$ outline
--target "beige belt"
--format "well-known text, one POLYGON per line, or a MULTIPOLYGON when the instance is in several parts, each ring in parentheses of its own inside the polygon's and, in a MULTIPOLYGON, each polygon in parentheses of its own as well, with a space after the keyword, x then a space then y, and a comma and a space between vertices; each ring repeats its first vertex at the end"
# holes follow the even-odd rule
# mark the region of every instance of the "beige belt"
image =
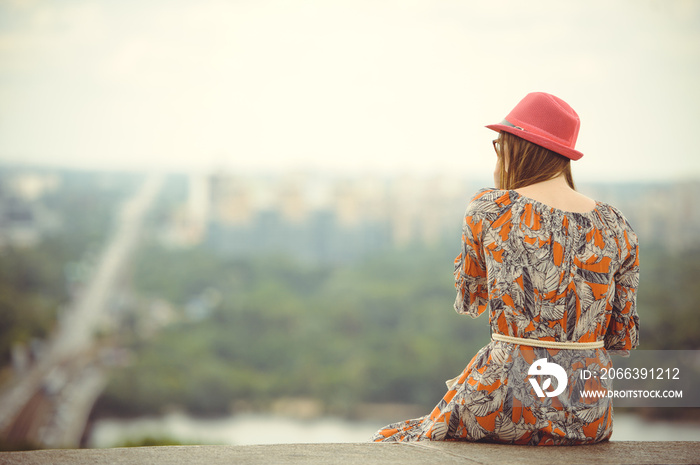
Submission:
POLYGON ((604 348, 604 340, 590 342, 568 342, 545 341, 535 339, 521 338, 494 333, 491 335, 492 340, 517 344, 535 347, 541 347, 555 349, 583 349, 604 348))

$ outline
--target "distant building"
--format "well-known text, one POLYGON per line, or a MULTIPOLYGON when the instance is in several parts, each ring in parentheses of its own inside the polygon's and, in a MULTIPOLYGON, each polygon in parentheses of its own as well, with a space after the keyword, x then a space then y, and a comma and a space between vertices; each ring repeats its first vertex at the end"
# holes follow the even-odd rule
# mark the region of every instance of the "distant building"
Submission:
POLYGON ((436 243, 448 237, 459 240, 461 216, 466 205, 467 186, 456 180, 409 178, 390 179, 372 178, 334 178, 297 174, 274 177, 247 177, 218 173, 207 177, 189 178, 187 201, 174 215, 168 236, 170 243, 182 246, 193 245, 204 241, 223 253, 233 256, 272 255, 278 254, 320 262, 348 261, 378 251, 415 243, 436 243))
POLYGON ((41 201, 42 197, 58 188, 60 184, 59 178, 51 174, 38 174, 27 172, 2 172, 0 176, 0 248, 9 245, 23 247, 29 247, 35 245, 46 232, 55 229, 57 220, 41 201))

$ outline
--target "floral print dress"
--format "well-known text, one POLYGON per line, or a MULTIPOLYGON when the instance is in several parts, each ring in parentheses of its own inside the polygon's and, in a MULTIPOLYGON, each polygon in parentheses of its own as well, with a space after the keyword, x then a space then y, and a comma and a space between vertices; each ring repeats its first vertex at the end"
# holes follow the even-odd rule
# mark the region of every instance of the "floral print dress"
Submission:
POLYGON ((595 443, 609 439, 612 432, 612 400, 606 396, 587 397, 581 393, 611 389, 610 381, 593 376, 587 379, 580 374, 586 369, 594 373, 612 366, 609 354, 614 351, 624 355, 638 345, 638 318, 636 310, 636 291, 638 284, 638 240, 629 223, 616 208, 601 202, 589 213, 573 213, 555 209, 511 190, 484 189, 479 191, 468 206, 463 227, 462 250, 455 260, 456 312, 476 317, 488 310, 491 332, 513 337, 563 342, 604 342, 604 348, 551 349, 493 340, 476 354, 458 377, 447 382, 447 393, 428 416, 389 425, 374 434, 372 441, 462 440, 537 445, 569 445, 595 443), (530 375, 533 363, 543 358, 564 368, 566 372, 566 389, 557 396, 537 397, 531 378, 543 378, 530 375))

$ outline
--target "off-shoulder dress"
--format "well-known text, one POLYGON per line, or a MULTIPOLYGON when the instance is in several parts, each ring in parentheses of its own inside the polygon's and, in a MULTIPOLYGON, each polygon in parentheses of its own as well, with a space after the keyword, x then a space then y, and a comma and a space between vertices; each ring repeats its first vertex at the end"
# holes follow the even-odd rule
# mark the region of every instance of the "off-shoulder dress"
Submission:
POLYGON ((374 433, 373 441, 458 440, 538 445, 567 445, 595 443, 609 439, 612 432, 612 399, 604 394, 611 388, 610 381, 598 376, 581 376, 583 369, 593 374, 612 366, 610 352, 616 351, 622 354, 637 346, 639 321, 636 308, 639 268, 637 236, 621 212, 612 206, 599 201, 590 212, 578 213, 562 211, 526 197, 513 190, 483 189, 476 194, 468 206, 463 225, 462 248, 454 263, 455 286, 457 290, 455 311, 475 318, 488 310, 491 334, 538 341, 599 344, 599 348, 574 347, 555 349, 530 345, 519 339, 515 341, 492 340, 474 356, 459 376, 447 382, 447 392, 430 414, 423 417, 391 424, 374 433), (558 389, 562 379, 538 375, 534 365, 543 359, 548 367, 558 365, 566 371, 565 389, 556 396, 548 396, 558 389), (540 398, 535 383, 540 387, 540 398))

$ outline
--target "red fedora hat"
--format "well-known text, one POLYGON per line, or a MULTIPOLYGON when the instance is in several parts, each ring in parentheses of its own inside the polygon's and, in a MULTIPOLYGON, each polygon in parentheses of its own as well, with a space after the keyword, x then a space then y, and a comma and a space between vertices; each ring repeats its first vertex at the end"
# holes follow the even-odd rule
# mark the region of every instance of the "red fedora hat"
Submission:
POLYGON ((574 149, 580 126, 580 120, 576 112, 565 102, 557 97, 547 93, 535 92, 525 96, 506 117, 501 123, 485 126, 492 130, 506 132, 548 149, 573 160, 579 160, 584 154, 574 149))

